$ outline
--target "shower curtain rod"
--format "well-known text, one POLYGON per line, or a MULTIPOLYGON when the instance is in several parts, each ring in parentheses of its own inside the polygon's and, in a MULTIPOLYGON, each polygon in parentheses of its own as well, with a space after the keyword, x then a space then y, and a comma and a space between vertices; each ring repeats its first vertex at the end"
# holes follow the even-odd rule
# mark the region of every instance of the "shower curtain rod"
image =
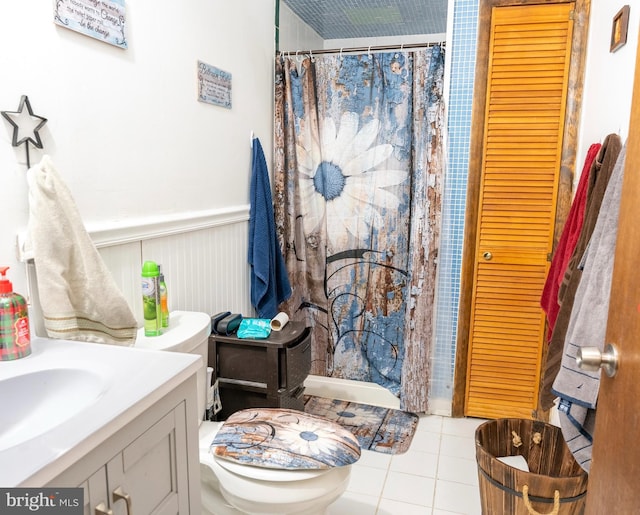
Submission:
POLYGON ((428 48, 437 45, 445 46, 445 41, 440 42, 417 43, 394 45, 371 46, 353 47, 347 47, 335 49, 327 49, 296 51, 277 51, 277 54, 290 56, 293 55, 308 55, 310 56, 322 54, 337 54, 358 52, 360 53, 367 52, 369 53, 374 52, 398 50, 402 51, 404 50, 428 48))

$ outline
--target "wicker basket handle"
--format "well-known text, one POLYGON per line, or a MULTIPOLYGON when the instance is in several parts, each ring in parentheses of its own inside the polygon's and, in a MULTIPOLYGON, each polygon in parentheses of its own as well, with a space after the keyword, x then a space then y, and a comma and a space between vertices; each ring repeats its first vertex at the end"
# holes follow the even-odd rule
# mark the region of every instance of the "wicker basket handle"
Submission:
MULTIPOLYGON (((536 511, 532 506, 529 500, 528 493, 528 485, 524 485, 522 491, 523 499, 526 507, 530 515, 545 515, 536 511)), ((553 510, 546 515, 554 515, 558 515, 560 506, 560 495, 558 490, 555 490, 554 495, 554 503, 553 510)))

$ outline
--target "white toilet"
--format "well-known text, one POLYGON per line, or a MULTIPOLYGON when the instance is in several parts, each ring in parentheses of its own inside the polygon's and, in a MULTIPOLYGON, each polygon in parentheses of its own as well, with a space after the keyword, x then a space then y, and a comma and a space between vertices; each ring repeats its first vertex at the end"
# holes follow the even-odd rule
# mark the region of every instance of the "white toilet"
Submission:
MULTIPOLYGON (((277 469, 239 463, 215 456, 209 448, 224 423, 204 421, 199 418, 202 507, 202 514, 229 515, 247 513, 280 515, 297 514, 320 514, 346 490, 350 474, 351 465, 317 469, 277 469)), ((177 311, 170 314, 170 327, 159 337, 145 337, 143 329, 139 330, 135 346, 141 348, 200 354, 204 361, 204 366, 198 373, 198 380, 202 386, 198 392, 198 413, 204 416, 207 390, 206 377, 206 368, 208 353, 208 339, 211 328, 211 317, 205 313, 177 311)))

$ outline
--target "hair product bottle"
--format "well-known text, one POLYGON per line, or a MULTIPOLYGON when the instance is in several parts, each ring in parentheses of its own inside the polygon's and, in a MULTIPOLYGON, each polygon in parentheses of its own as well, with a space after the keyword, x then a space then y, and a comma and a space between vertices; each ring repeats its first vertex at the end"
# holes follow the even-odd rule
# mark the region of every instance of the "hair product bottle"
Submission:
POLYGON ((167 287, 165 281, 164 275, 162 271, 161 265, 158 265, 159 271, 159 284, 160 292, 161 314, 161 326, 166 329, 169 325, 168 293, 167 287))

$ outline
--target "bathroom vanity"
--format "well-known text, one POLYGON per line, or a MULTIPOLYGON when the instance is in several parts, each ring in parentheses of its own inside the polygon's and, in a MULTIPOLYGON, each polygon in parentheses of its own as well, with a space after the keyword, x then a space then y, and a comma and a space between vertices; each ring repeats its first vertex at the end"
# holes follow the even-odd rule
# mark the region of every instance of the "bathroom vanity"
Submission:
POLYGON ((198 447, 197 372, 202 363, 201 356, 59 340, 34 339, 32 356, 17 361, 0 363, 0 399, 17 386, 22 389, 21 402, 28 407, 14 416, 0 413, 0 485, 5 486, 38 487, 82 487, 84 491, 84 514, 138 514, 165 513, 200 514, 200 480, 198 447))

